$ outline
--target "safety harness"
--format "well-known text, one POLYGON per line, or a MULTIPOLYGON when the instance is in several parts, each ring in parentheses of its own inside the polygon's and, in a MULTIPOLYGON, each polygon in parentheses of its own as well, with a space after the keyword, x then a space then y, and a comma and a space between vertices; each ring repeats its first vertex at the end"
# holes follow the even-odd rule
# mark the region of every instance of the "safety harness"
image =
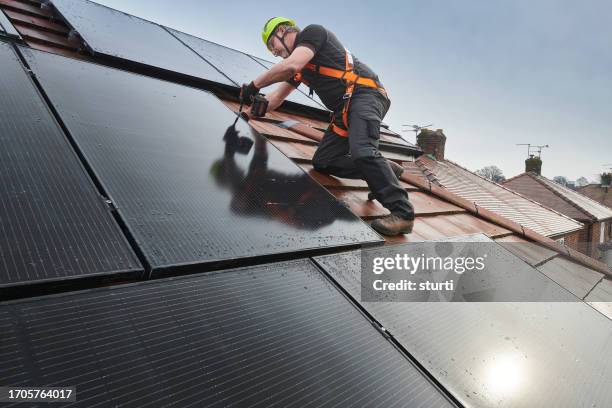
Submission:
MULTIPOLYGON (((346 90, 343 97, 344 103, 342 111, 342 121, 344 125, 344 129, 335 124, 336 114, 334 113, 329 127, 333 132, 342 137, 348 137, 348 115, 351 98, 356 85, 360 85, 377 89, 387 97, 387 94, 384 88, 379 86, 376 81, 370 78, 361 77, 354 72, 353 57, 349 50, 345 48, 345 70, 338 69, 309 63, 303 68, 313 71, 317 74, 339 79, 344 81, 346 85, 346 90)), ((294 81, 302 82, 309 86, 309 83, 303 77, 302 72, 298 72, 294 77, 294 81)))

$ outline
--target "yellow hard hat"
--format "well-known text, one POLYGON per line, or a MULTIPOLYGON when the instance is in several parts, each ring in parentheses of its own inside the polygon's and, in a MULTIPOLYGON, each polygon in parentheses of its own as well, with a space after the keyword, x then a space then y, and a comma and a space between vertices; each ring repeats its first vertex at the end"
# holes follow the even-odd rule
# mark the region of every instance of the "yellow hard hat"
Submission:
POLYGON ((296 22, 294 20, 283 17, 275 17, 270 19, 266 22, 262 31, 262 39, 267 48, 268 46, 268 41, 270 37, 279 24, 287 24, 291 26, 296 26, 296 22))

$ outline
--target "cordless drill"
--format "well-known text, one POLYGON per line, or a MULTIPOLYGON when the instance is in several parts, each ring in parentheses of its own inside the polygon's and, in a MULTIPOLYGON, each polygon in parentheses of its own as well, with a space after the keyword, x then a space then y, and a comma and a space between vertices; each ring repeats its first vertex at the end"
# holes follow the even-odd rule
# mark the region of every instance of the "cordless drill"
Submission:
POLYGON ((252 98, 251 115, 255 117, 261 117, 265 116, 268 106, 268 101, 263 94, 259 94, 252 98))

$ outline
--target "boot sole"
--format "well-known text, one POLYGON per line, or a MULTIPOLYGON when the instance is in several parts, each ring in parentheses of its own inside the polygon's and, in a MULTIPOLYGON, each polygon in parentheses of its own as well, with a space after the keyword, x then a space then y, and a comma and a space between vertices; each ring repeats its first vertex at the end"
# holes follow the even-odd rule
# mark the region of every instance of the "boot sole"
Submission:
POLYGON ((408 234, 412 232, 413 228, 413 226, 409 227, 411 228, 402 229, 396 232, 388 229, 383 226, 375 225, 371 225, 372 228, 376 231, 384 235, 389 236, 394 236, 404 234, 408 234))

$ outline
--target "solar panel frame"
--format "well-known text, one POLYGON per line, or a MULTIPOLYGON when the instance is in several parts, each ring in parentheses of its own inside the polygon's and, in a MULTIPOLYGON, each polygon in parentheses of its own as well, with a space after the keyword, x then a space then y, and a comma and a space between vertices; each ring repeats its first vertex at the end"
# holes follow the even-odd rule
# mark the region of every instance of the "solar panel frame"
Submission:
POLYGON ((2 71, 0 86, 3 91, 0 100, 0 196, 0 293, 13 295, 18 292, 22 295, 27 294, 26 286, 50 284, 68 286, 87 279, 128 278, 141 277, 144 270, 132 248, 79 159, 37 88, 26 72, 12 46, 0 40, 0 64, 2 71))
POLYGON ((12 363, 0 366, 0 382, 14 386, 72 385, 78 390, 75 406, 117 405, 130 407, 176 403, 182 406, 332 406, 406 406, 450 407, 454 406, 442 392, 364 317, 321 273, 311 261, 302 259, 293 261, 97 289, 0 304, 0 325, 5 335, 0 357, 12 363))
POLYGON ((243 121, 238 121, 237 130, 256 145, 245 155, 233 154, 231 159, 224 159, 225 144, 221 139, 228 125, 234 123, 235 115, 209 92, 39 51, 23 48, 21 51, 95 175, 113 203, 151 267, 153 276, 191 268, 205 263, 217 268, 219 263, 237 262, 267 256, 290 256, 294 253, 327 251, 335 247, 352 247, 382 241, 381 237, 243 121), (247 175, 232 170, 228 184, 224 179, 226 171, 219 173, 213 169, 235 166, 247 175), (244 196, 244 188, 256 188, 244 196))

